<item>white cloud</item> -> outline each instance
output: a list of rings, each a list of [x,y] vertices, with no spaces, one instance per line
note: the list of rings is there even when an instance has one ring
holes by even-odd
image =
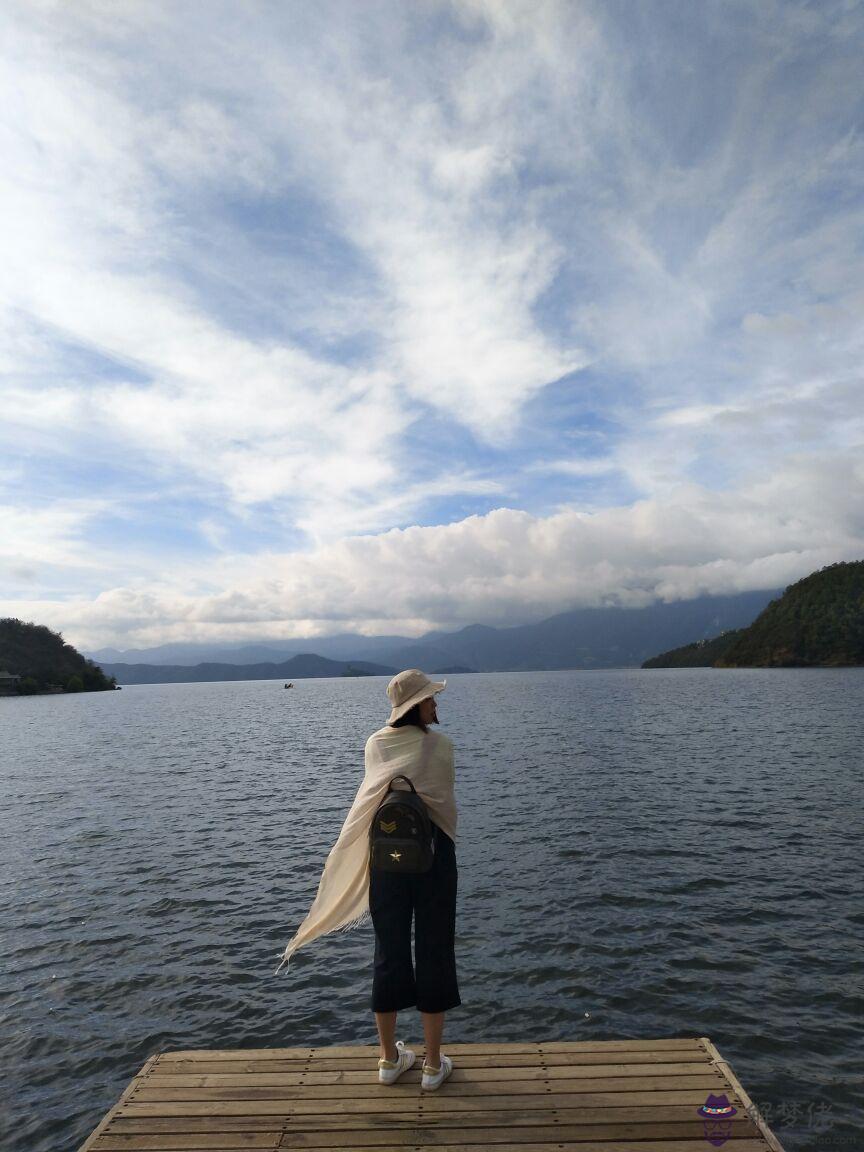
[[[106,556],[89,545],[86,539],[87,527],[106,510],[109,502],[97,500],[62,499],[54,501],[48,506],[37,504],[0,505],[0,599],[24,600],[35,588],[49,598],[81,593],[106,576]],[[0,614],[15,615],[14,611]]]
[[[540,618],[575,606],[633,605],[784,585],[826,564],[864,556],[864,467],[860,454],[837,458],[803,457],[790,461],[787,469],[744,490],[716,493],[696,485],[680,485],[669,497],[588,514],[570,509],[543,518],[506,508],[445,525],[403,529],[341,540],[306,554],[221,557],[204,568],[176,571],[171,582],[152,579],[105,591],[92,600],[0,602],[2,615],[37,613],[39,620],[61,628],[75,642],[90,649],[109,642],[139,646],[179,639],[223,640],[323,635],[343,630],[420,633],[435,626],[456,627],[476,621],[497,624]],[[846,515],[828,514],[842,504]]]
[[[508,439],[524,400],[581,361],[540,333],[530,310],[561,258],[542,227],[517,211],[489,213],[483,191],[508,164],[483,137],[485,125],[450,124],[434,101],[455,78],[445,73],[442,90],[397,89],[377,77],[363,57],[372,32],[347,10],[341,16],[347,37],[335,46],[329,21],[308,35],[322,37],[320,57],[289,36],[264,36],[260,22],[243,20],[226,10],[197,29],[193,50],[175,36],[179,15],[162,6],[133,6],[110,15],[99,5],[49,10],[21,5],[11,39],[3,95],[14,112],[1,143],[7,179],[0,207],[10,229],[0,279],[7,326],[16,325],[18,353],[0,394],[7,425],[40,441],[62,427],[66,449],[86,439],[90,450],[134,453],[167,478],[175,471],[221,486],[238,505],[278,501],[316,540],[332,536],[330,525],[360,514],[360,528],[381,527],[370,512],[386,500],[406,462],[400,438],[425,404],[440,409],[484,440]],[[351,369],[285,340],[244,338],[206,310],[177,266],[204,237],[191,212],[212,186],[222,196],[250,196],[248,219],[299,188],[312,196],[378,278],[367,319],[379,322],[381,353],[374,368]],[[143,375],[141,383],[93,383],[61,369],[68,344],[76,344]],[[65,344],[52,363],[37,335],[40,328]],[[325,299],[310,323],[330,332],[334,324]],[[25,389],[15,379],[36,366],[45,382]],[[233,44],[230,69],[219,53],[227,35]],[[395,39],[409,34],[401,18],[393,21]],[[131,53],[137,62],[134,84],[125,68]]]
[[[528,466],[527,470],[535,472],[555,472],[580,477],[588,477],[603,476],[615,471],[617,466],[613,458],[604,458],[567,459],[561,459],[546,461],[540,461]]]
[[[0,506],[0,563],[17,563],[28,565],[46,562],[53,564],[65,564],[83,568],[98,566],[88,555],[83,536],[87,523],[108,507],[106,500],[55,500],[50,507],[28,506]]]

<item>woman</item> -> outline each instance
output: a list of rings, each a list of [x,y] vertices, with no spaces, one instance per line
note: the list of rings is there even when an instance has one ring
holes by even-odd
[[[435,695],[444,689],[447,681],[433,682],[418,669],[408,669],[395,676],[386,687],[392,708],[387,725],[372,734],[365,746],[365,777],[326,862],[313,907],[284,951],[277,973],[298,948],[325,933],[352,928],[372,918],[376,936],[372,1000],[380,1040],[379,1083],[392,1084],[414,1063],[415,1055],[402,1041],[394,1042],[397,1011],[416,1004],[422,1015],[426,1047],[422,1088],[435,1091],[452,1072],[452,1060],[439,1051],[445,1011],[460,1004],[455,963],[455,915],[458,872],[455,855],[457,815],[454,793],[455,778],[452,740],[428,727],[438,722]],[[374,814],[397,774],[407,775],[428,809],[436,839],[433,868],[427,873],[404,874],[369,870],[369,832]],[[411,917],[415,917],[416,978],[411,963]],[[396,780],[393,789],[408,789],[406,782]]]
[[[456,808],[453,790],[455,779],[452,741],[446,735],[430,733],[429,724],[438,723],[435,695],[445,687],[446,681],[434,683],[419,670],[411,668],[395,676],[386,689],[393,707],[387,725],[371,736],[366,747],[367,766],[379,760],[391,778],[402,770],[411,780],[429,812],[436,840],[433,866],[427,873],[370,872],[369,903],[376,936],[372,1001],[380,1040],[379,1081],[390,1084],[414,1064],[415,1054],[401,1042],[394,1041],[398,1010],[416,1005],[422,1014],[426,1050],[421,1087],[430,1091],[439,1087],[452,1071],[452,1060],[439,1052],[446,1010],[461,1005],[455,962],[455,925],[458,870],[455,856]],[[415,920],[416,977],[411,963],[411,917]],[[395,781],[394,789],[408,789],[404,781]],[[396,759],[405,766],[393,770]]]

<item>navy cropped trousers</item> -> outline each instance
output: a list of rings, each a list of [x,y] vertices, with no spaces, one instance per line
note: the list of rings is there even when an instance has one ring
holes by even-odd
[[[454,842],[434,821],[435,849],[433,866],[427,873],[400,873],[374,870],[370,872],[369,905],[375,932],[374,974],[371,1007],[374,1012],[388,1012],[416,1006],[420,1012],[437,1013],[460,1006],[455,957],[455,928],[458,873]],[[412,916],[415,922],[416,977],[412,963],[411,940]]]

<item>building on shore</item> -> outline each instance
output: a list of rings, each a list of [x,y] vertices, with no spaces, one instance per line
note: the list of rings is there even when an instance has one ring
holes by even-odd
[[[5,695],[17,695],[20,681],[20,675],[11,674],[4,670],[0,670],[0,696]]]

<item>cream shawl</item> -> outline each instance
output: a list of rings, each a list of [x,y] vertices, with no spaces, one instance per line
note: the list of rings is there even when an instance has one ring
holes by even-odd
[[[455,777],[452,741],[444,733],[424,732],[413,724],[395,728],[386,725],[371,736],[365,745],[365,774],[336,842],[328,855],[315,899],[308,914],[286,947],[275,975],[297,949],[318,937],[340,929],[348,930],[364,923],[370,918],[368,894],[370,874],[369,865],[369,832],[374,814],[386,794],[390,781],[399,773],[407,774],[429,811],[429,815],[451,839],[456,840],[457,813],[454,792]],[[392,785],[395,790],[409,790],[406,781],[398,780]]]

